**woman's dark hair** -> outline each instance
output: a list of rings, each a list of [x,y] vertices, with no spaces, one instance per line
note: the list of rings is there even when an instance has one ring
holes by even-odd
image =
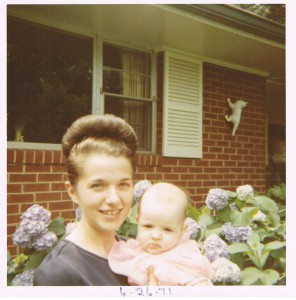
[[[137,147],[137,137],[134,130],[127,122],[120,118],[109,114],[103,115],[87,115],[80,118],[73,122],[64,135],[62,139],[62,149],[64,157],[66,160],[68,175],[71,184],[75,184],[75,183],[81,172],[81,156],[93,153],[97,153],[109,156],[120,157],[125,157],[130,160],[133,168],[136,166],[134,160]],[[79,160],[77,159],[79,155]]]

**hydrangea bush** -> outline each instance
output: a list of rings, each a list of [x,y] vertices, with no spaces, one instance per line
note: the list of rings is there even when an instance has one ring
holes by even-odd
[[[64,219],[59,217],[51,221],[51,213],[39,205],[35,204],[22,213],[20,225],[13,235],[12,240],[14,244],[25,250],[13,259],[11,257],[8,251],[7,264],[7,281],[8,285],[17,285],[28,286],[33,285],[33,279],[34,269],[41,263],[44,258],[56,244],[60,238],[62,238],[65,233]]]
[[[214,270],[211,280],[216,285],[266,285],[285,284],[286,256],[286,227],[285,184],[270,189],[266,195],[260,195],[249,185],[244,185],[237,188],[235,192],[224,190],[219,188],[211,189],[206,197],[205,205],[200,208],[189,205],[188,212],[188,217],[185,222],[188,226],[188,235],[197,241],[203,253],[212,264]],[[130,215],[120,229],[118,233],[130,237],[135,237],[137,228],[136,216],[138,207],[138,202],[144,191],[152,185],[147,180],[138,182],[135,186],[135,200]]]
[[[213,268],[211,279],[214,285],[266,285],[285,284],[286,254],[286,227],[285,184],[269,189],[266,196],[258,195],[250,185],[239,186],[235,192],[227,191],[219,188],[211,189],[206,198],[205,205],[200,208],[196,208],[190,204],[188,210],[188,217],[185,221],[187,226],[187,236],[197,241],[203,254],[209,259]],[[50,212],[39,205],[32,205],[21,217],[20,225],[13,236],[13,244],[25,249],[22,253],[12,259],[8,251],[7,264],[8,285],[33,285],[34,270],[42,261],[56,243],[75,227],[80,218],[78,209],[76,212],[76,223],[68,223],[65,227],[63,218],[58,217],[50,222]],[[136,218],[138,210],[138,203],[142,195],[152,184],[147,180],[143,180],[136,183],[135,188],[133,205],[129,215],[118,231],[118,234],[128,237],[135,237],[137,233],[137,223]]]

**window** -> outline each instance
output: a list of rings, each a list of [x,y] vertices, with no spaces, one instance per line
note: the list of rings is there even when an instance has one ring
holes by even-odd
[[[103,44],[103,83],[104,109],[105,113],[111,113],[123,118],[134,128],[137,134],[139,144],[138,149],[141,151],[151,151],[152,147],[152,121],[153,103],[151,93],[151,56],[149,53],[121,47],[116,46],[109,44]]]
[[[8,82],[8,124],[7,129],[8,141],[18,143],[8,143],[9,147],[26,148],[50,149],[50,143],[55,150],[55,144],[60,145],[63,133],[74,120],[83,115],[100,112],[113,114],[123,118],[134,128],[137,134],[139,143],[138,150],[150,152],[153,150],[152,144],[153,118],[154,106],[152,94],[152,58],[151,53],[122,47],[107,43],[99,43],[100,50],[96,54],[93,50],[93,38],[81,36],[8,17],[8,46],[7,50]],[[93,64],[102,59],[103,64],[93,72]],[[102,82],[102,88],[97,92],[97,82]]]
[[[8,97],[7,112],[8,118],[7,131],[8,141],[36,143],[53,143],[60,144],[63,133],[74,120],[80,116],[91,113],[92,109],[92,74],[93,52],[93,39],[84,37],[13,19],[8,17],[7,32],[7,76],[8,82],[7,89]]]

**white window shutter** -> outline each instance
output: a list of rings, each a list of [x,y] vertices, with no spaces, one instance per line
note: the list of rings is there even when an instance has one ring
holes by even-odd
[[[163,156],[171,157],[202,158],[202,61],[195,58],[168,51],[164,51],[164,96],[163,119]]]

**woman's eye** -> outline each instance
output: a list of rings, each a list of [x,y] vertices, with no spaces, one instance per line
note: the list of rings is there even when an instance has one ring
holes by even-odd
[[[103,185],[101,184],[95,183],[97,184],[93,184],[92,183],[91,188],[98,189],[103,187]]]
[[[168,232],[173,232],[173,230],[169,228],[165,228],[165,231]]]
[[[120,182],[120,187],[127,188],[131,187],[131,184],[128,182],[122,182],[121,184]]]

